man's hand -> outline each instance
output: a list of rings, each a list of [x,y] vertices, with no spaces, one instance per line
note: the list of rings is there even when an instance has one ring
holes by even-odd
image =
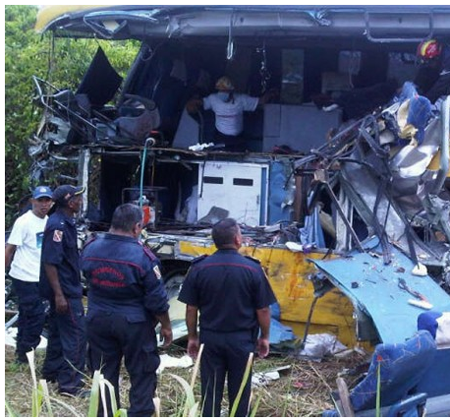
[[[260,358],[265,358],[269,353],[269,346],[270,348],[269,340],[267,339],[259,338],[257,342],[257,346],[258,354]]]
[[[160,341],[164,342],[163,343],[162,347],[165,348],[169,347],[173,340],[173,335],[171,327],[170,326],[168,327],[161,327],[160,332]]]
[[[203,101],[202,99],[194,98],[192,99],[190,99],[186,104],[186,109],[189,114],[195,114],[201,109],[203,105]]]
[[[55,302],[56,312],[59,314],[63,314],[68,312],[69,306],[67,301],[64,295],[57,295],[59,296],[55,296]]]
[[[197,338],[192,338],[188,339],[187,351],[188,355],[194,359],[196,359],[198,355],[199,349],[199,339]]]

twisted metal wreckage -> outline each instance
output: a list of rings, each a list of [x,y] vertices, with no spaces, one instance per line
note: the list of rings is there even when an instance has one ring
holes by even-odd
[[[433,105],[417,94],[412,84],[407,82],[398,96],[373,108],[364,115],[341,124],[337,109],[330,112],[305,105],[265,104],[262,148],[249,141],[247,153],[228,152],[207,142],[207,116],[199,115],[199,125],[184,110],[168,142],[163,129],[167,121],[157,96],[147,99],[138,95],[141,69],[150,70],[149,47],[144,46],[126,82],[117,106],[104,112],[90,107],[94,88],[101,106],[112,100],[121,82],[100,49],[94,60],[101,68],[101,79],[92,64],[77,93],[56,88],[38,78],[34,79],[45,114],[38,132],[32,140],[33,176],[39,181],[65,161],[77,163],[76,181],[88,187],[79,233],[106,230],[113,207],[124,201],[137,201],[146,212],[148,224],[142,240],[161,258],[172,306],[171,319],[183,330],[184,310],[175,300],[190,262],[199,255],[215,252],[209,231],[215,220],[228,215],[240,220],[246,241],[241,253],[260,259],[279,302],[271,343],[282,347],[283,341],[295,339],[297,353],[301,353],[311,333],[333,333],[346,346],[404,343],[416,335],[418,318],[424,313],[450,313],[450,238],[449,129],[450,97],[443,98]],[[284,31],[275,33],[284,44],[291,30],[297,43],[297,30],[307,41],[318,35],[308,16],[272,9],[229,11],[220,7],[186,11],[176,7],[152,12],[149,27],[145,12],[114,11],[107,15],[108,25],[102,21],[102,12],[77,11],[45,18],[40,27],[60,31],[94,31],[97,36],[110,39],[168,35],[160,28],[169,27],[174,38],[193,35],[196,42],[223,31],[228,53],[233,59],[240,34],[254,36],[260,32],[259,19],[279,25],[286,12]],[[450,350],[448,343],[437,351],[434,364],[423,366],[424,377],[411,405],[426,405],[429,413],[449,414],[450,376],[442,366],[449,366]],[[361,16],[365,36],[371,42],[397,42],[398,38],[376,39],[372,32],[377,10],[329,10],[315,23],[320,26],[320,34],[341,35],[356,43],[363,32],[345,33],[347,13],[354,18]],[[264,43],[260,75],[263,92],[270,80]],[[411,20],[394,21],[412,25],[413,32],[423,16],[415,10]],[[448,31],[448,26],[436,19],[434,30]],[[215,28],[201,25],[213,16]],[[372,402],[363,402],[357,411],[372,407]],[[158,64],[159,46],[151,57]],[[310,151],[295,152],[298,143]],[[392,17],[381,13],[380,23]],[[177,85],[173,76],[166,88]],[[137,30],[133,37],[125,29]],[[157,82],[153,93],[163,84]],[[339,413],[349,414],[340,406]]]
[[[284,169],[291,168],[291,173],[283,178],[284,201],[293,194],[294,186],[308,186],[304,227],[295,222],[256,227],[242,225],[247,243],[242,252],[260,259],[278,296],[284,325],[279,322],[281,314],[273,320],[271,344],[281,349],[284,341],[300,342],[286,325],[303,324],[303,339],[295,352],[308,355],[304,350],[310,326],[316,332],[334,330],[327,325],[331,315],[341,314],[342,320],[336,320],[338,338],[350,346],[356,340],[364,342],[400,343],[415,335],[418,313],[432,309],[448,313],[450,306],[450,193],[447,175],[449,171],[449,128],[450,96],[443,101],[440,108],[430,112],[421,135],[416,127],[406,124],[409,105],[418,96],[401,101],[352,123],[337,133],[324,145],[305,156],[269,157]],[[210,223],[229,212],[215,207],[200,222],[177,229],[175,222],[150,223],[144,241],[164,261],[189,262],[198,255],[214,252],[210,236]],[[426,405],[429,414],[447,414],[448,381],[444,376],[449,354],[448,348],[440,353],[435,364],[422,368],[425,376],[417,393],[408,399],[383,411],[384,415],[407,412],[409,405]],[[167,264],[168,277],[167,286],[172,299],[172,316],[181,336],[185,334],[182,309],[175,300],[187,266]],[[39,144],[45,152],[34,156],[42,162],[60,158],[47,152],[55,145],[45,140]],[[343,408],[343,392],[334,396],[338,412],[345,415],[354,415],[353,409]],[[360,413],[371,406],[365,387],[359,390],[364,396],[358,407]],[[194,153],[185,160],[207,158],[209,151]],[[334,246],[326,247],[324,231],[333,238]],[[87,146],[78,156],[99,145]],[[323,303],[316,309],[318,316],[313,312],[320,297]],[[336,287],[350,299],[350,303],[332,286]],[[59,153],[67,148],[63,143],[57,147]],[[176,152],[167,148],[165,157]],[[323,298],[331,288],[331,299]],[[356,326],[356,337],[351,336]],[[310,325],[313,318],[317,325]]]

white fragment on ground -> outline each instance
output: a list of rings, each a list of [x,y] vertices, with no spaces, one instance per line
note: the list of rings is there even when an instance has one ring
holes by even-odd
[[[15,348],[16,346],[17,327],[11,327],[6,330],[5,331],[5,345],[7,345]],[[37,348],[40,349],[45,349],[47,346],[47,340],[45,337],[41,336],[41,340]]]
[[[165,368],[171,368],[175,367],[182,368],[187,368],[193,365],[193,361],[191,357],[187,355],[185,355],[179,358],[170,356],[166,354],[161,354],[163,355],[160,355],[161,362],[156,374],[160,374]]]

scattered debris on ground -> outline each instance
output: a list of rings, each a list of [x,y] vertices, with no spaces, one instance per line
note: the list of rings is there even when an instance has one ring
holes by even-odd
[[[344,358],[325,358],[321,363],[305,360],[300,360],[274,355],[264,360],[256,359],[254,369],[255,377],[261,377],[263,373],[277,372],[279,377],[268,380],[254,388],[253,401],[260,399],[257,417],[301,417],[320,416],[323,410],[333,408],[329,395],[331,390],[335,388],[335,380],[339,373],[365,361],[366,357],[355,351]],[[5,400],[18,416],[31,416],[31,401],[32,379],[27,365],[18,365],[14,363],[14,348],[5,345]],[[173,368],[167,366],[159,377],[158,394],[161,400],[161,417],[181,416],[184,402],[184,394],[176,380],[169,375],[175,374],[190,381],[193,367]],[[55,417],[73,417],[75,412],[80,416],[87,416],[89,400],[71,397],[63,397],[58,394],[56,384],[48,384]],[[128,403],[129,378],[124,368],[121,384],[121,402],[125,408]],[[184,357],[184,349],[172,346],[167,355],[176,358]],[[38,375],[46,352],[38,350],[36,356]],[[200,384],[198,379],[195,388],[195,396],[200,397]],[[41,416],[47,416],[44,406]]]

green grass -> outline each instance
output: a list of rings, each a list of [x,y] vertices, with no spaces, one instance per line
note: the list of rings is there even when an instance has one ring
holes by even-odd
[[[330,359],[318,363],[277,356],[271,356],[266,359],[255,358],[253,368],[254,373],[270,371],[282,366],[291,365],[291,369],[284,374],[279,380],[271,382],[264,386],[252,389],[252,408],[251,415],[261,417],[309,417],[320,416],[323,410],[332,408],[329,390],[326,384],[334,384],[338,373],[343,369],[353,367],[364,360],[362,356],[355,354],[348,359]],[[198,377],[198,368],[168,368],[161,373],[158,378],[157,396],[160,402],[159,415],[163,417],[181,417],[186,411],[186,395],[180,382],[174,375],[184,380],[190,387],[194,396],[194,404],[189,407],[188,415],[200,412],[200,381],[193,379]],[[34,387],[30,369],[25,365],[14,364],[14,349],[5,347],[5,416],[30,417],[33,412],[32,394]],[[39,417],[84,417],[93,415],[92,399],[69,397],[63,397],[58,394],[56,384],[46,383],[47,391],[39,380],[45,351],[38,350],[35,356],[37,387],[41,386],[41,394],[35,394],[40,406]],[[120,397],[123,409],[116,411],[116,415],[124,416],[129,403],[128,398],[130,383],[127,371],[123,368],[121,372]],[[185,349],[171,345],[169,352],[171,356],[181,356],[185,354]],[[86,389],[93,389],[94,378],[86,377]],[[226,394],[222,405],[225,413],[229,411]]]

